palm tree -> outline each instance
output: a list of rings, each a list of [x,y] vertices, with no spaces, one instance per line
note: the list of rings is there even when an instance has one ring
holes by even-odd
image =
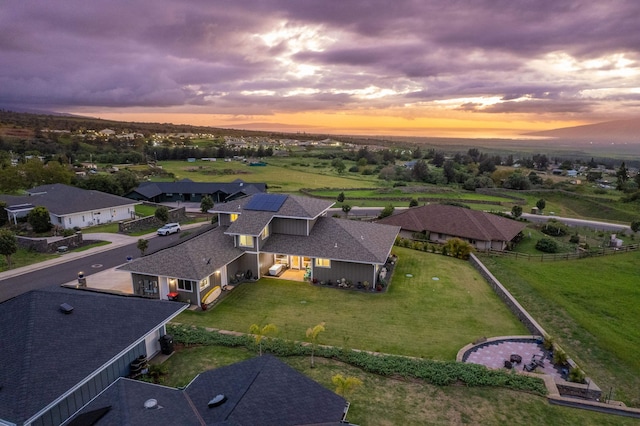
[[[325,322],[321,322],[321,323],[317,325],[312,328],[308,328],[306,332],[307,337],[311,343],[312,347],[311,360],[311,368],[315,368],[314,359],[314,355],[315,349],[317,342],[318,336],[320,333],[325,331],[324,324],[325,326]]]
[[[355,377],[350,376],[345,378],[342,374],[337,374],[332,377],[332,382],[336,387],[335,393],[344,397],[346,397],[352,393],[355,389],[363,384],[361,380]]]
[[[249,333],[253,334],[255,338],[257,344],[259,344],[259,355],[262,356],[261,343],[262,340],[266,335],[277,332],[277,328],[274,324],[270,323],[261,328],[258,324],[253,324],[250,326]]]

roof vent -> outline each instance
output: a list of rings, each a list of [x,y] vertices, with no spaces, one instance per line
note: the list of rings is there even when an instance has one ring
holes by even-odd
[[[157,409],[158,407],[158,403],[156,399],[149,399],[144,402],[144,408],[147,409]]]
[[[227,397],[223,394],[219,394],[213,398],[208,402],[208,406],[209,408],[213,408],[221,405],[227,401]]]
[[[71,314],[74,308],[70,304],[66,303],[64,303],[60,305],[60,310],[65,314]]]
[[[334,248],[338,248],[338,246],[337,241],[334,246]]]

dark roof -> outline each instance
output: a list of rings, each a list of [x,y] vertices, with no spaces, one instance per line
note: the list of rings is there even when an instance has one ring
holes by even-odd
[[[62,184],[52,184],[35,187],[27,191],[31,195],[25,196],[0,196],[0,199],[6,201],[9,205],[24,204],[28,203],[33,205],[46,207],[50,213],[59,216],[74,213],[137,204],[137,202],[130,199],[98,191],[90,190],[86,190],[75,187]]]
[[[266,241],[262,250],[268,252],[324,258],[354,262],[384,264],[387,259],[400,229],[399,227],[366,222],[324,217],[320,217],[308,237],[273,233]]]
[[[109,412],[98,422],[97,426],[114,426],[124,424],[133,424],[142,426],[189,425],[286,425],[336,424],[342,420],[347,404],[346,400],[288,366],[273,356],[265,355],[199,374],[183,391],[125,379],[120,379],[80,411],[84,413],[111,405]],[[207,403],[219,394],[226,395],[227,401],[217,407],[209,408]],[[154,398],[162,409],[144,409],[144,401]]]
[[[303,197],[292,195],[288,195],[286,199],[277,212],[270,212],[247,210],[243,209],[245,205],[251,202],[252,196],[245,197],[229,202],[219,204],[209,211],[213,213],[238,213],[242,215],[247,215],[257,213],[268,213],[275,217],[312,219],[317,217],[322,214],[335,203],[331,201],[324,200],[307,197]]]
[[[101,293],[77,289],[53,287],[25,293],[0,304],[0,323],[4,324],[0,339],[2,351],[2,366],[0,370],[0,418],[16,423],[22,423],[109,362],[147,334],[168,321],[188,306],[180,303]],[[74,308],[71,314],[64,314],[59,307],[65,303]]]
[[[523,223],[489,213],[448,205],[432,204],[419,207],[414,207],[394,215],[381,219],[377,223],[400,226],[402,229],[414,232],[426,231],[446,234],[471,239],[483,241],[510,241],[525,227]]]
[[[207,277],[236,258],[242,255],[244,251],[234,246],[234,239],[223,233],[222,228],[215,228],[180,244],[143,257],[119,267],[118,269],[126,271],[150,275],[167,276],[198,281]]]
[[[222,192],[230,196],[239,193],[251,194],[265,192],[266,188],[266,183],[248,183],[238,179],[232,182],[194,182],[186,179],[175,182],[146,182],[142,183],[131,192],[136,192],[148,198],[152,198],[159,195],[169,193],[174,193],[181,194],[185,193],[200,194],[212,194],[218,192]]]
[[[243,197],[236,200],[216,205],[216,206],[208,212],[217,213],[239,213],[238,219],[229,226],[226,231],[227,234],[259,235],[266,225],[275,217],[285,218],[314,219],[325,213],[335,202],[305,197],[301,197],[292,195],[288,195],[280,206],[277,211],[271,211],[249,210],[244,208],[253,202],[254,196]],[[280,194],[261,194],[264,196],[283,196]]]

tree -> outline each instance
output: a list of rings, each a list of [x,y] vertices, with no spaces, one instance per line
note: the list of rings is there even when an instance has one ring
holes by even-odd
[[[451,183],[455,181],[456,171],[455,167],[455,163],[451,160],[448,160],[444,162],[443,167],[443,176],[445,177],[446,183]]]
[[[18,248],[17,241],[16,237],[14,233],[8,230],[0,230],[0,255],[5,256],[6,261],[8,265],[8,269],[12,268],[11,267],[11,256],[17,252]]]
[[[363,384],[361,380],[355,377],[349,376],[350,377],[345,377],[340,374],[337,374],[332,377],[332,382],[336,387],[335,393],[344,397],[346,397],[352,393],[355,389]]]
[[[418,199],[413,198],[410,200],[409,207],[415,207],[419,205],[418,201],[416,200]]]
[[[515,172],[508,176],[504,182],[503,187],[508,189],[521,190],[527,190],[531,188],[531,183],[529,179],[520,172]]]
[[[138,240],[137,244],[137,248],[140,250],[141,256],[144,256],[145,253],[148,248],[149,243],[147,239],[142,238]]]
[[[546,201],[544,199],[540,199],[536,202],[536,206],[539,210],[541,212],[545,209],[546,205]]]
[[[387,206],[383,208],[378,217],[381,219],[392,215],[394,211],[394,206],[390,204],[387,205]]]
[[[342,206],[342,210],[345,214],[345,216],[349,216],[348,215],[352,207],[348,204],[343,204]]]
[[[624,190],[625,184],[629,179],[628,172],[628,171],[624,162],[623,161],[619,169],[617,170],[616,175],[617,180],[616,189],[620,190]]]
[[[429,175],[429,172],[427,164],[424,160],[421,159],[416,161],[411,171],[412,178],[416,181],[420,181],[421,182],[426,180]]]
[[[39,233],[48,232],[52,227],[50,220],[49,212],[46,207],[40,206],[30,211],[27,217],[27,221],[33,228],[34,232]]]
[[[114,179],[118,183],[122,190],[122,193],[117,195],[124,195],[128,193],[138,186],[139,182],[137,177],[135,173],[127,169],[119,171],[113,175]]]
[[[342,174],[346,168],[346,167],[344,163],[341,159],[337,158],[332,161],[332,167],[340,174]]]
[[[202,196],[200,207],[201,212],[203,213],[207,213],[210,209],[214,207],[214,202],[212,198],[208,195],[207,195],[203,197]]]
[[[325,322],[321,322],[321,323],[317,325],[312,328],[307,328],[306,335],[310,342],[312,347],[311,358],[311,368],[315,368],[314,360],[314,356],[315,348],[317,344],[319,334],[325,331]]]
[[[638,232],[640,229],[640,220],[632,221],[630,227],[633,232]]]
[[[154,216],[159,220],[164,223],[166,223],[169,219],[169,212],[167,207],[165,206],[159,206],[155,211]]]
[[[7,205],[7,203],[0,201],[0,227],[4,226],[8,221],[9,220],[8,216],[8,212],[4,209]]]
[[[338,195],[337,200],[340,203],[344,202],[345,198],[345,196],[344,192],[342,192]]]
[[[249,333],[253,334],[256,342],[259,346],[259,355],[262,356],[261,342],[263,338],[269,334],[274,334],[277,332],[277,328],[274,324],[270,323],[261,328],[258,324],[253,324],[250,326]]]
[[[514,218],[519,218],[522,214],[523,210],[521,206],[517,205],[514,205],[512,208],[511,213]]]

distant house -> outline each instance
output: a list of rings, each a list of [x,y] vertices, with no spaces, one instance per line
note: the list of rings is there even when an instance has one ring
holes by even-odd
[[[140,203],[130,199],[98,191],[82,189],[62,184],[51,184],[36,187],[28,190],[26,196],[18,196],[0,195],[0,201],[7,203],[6,210],[11,221],[16,223],[17,219],[25,216],[34,208],[40,206],[46,207],[49,212],[52,224],[67,229],[78,227],[82,228],[95,225],[131,219],[135,216],[135,205]]]
[[[411,239],[415,233],[421,233],[428,237],[429,241],[443,243],[452,238],[460,238],[474,245],[477,250],[505,250],[510,242],[526,227],[523,223],[489,213],[448,205],[431,204],[424,206],[411,208],[400,213],[381,219],[377,223],[400,226],[401,230],[400,235]]]
[[[181,201],[184,202],[200,202],[204,196],[209,196],[213,199],[214,203],[218,203],[232,200],[239,197],[261,193],[266,191],[266,183],[247,183],[240,179],[234,181],[229,183],[211,182],[195,182],[188,179],[184,179],[176,182],[145,182],[124,196],[134,200],[154,202],[156,203]]]
[[[132,296],[115,295],[84,290],[53,287],[29,292],[0,303],[0,321],[3,325],[0,341],[2,352],[2,365],[0,369],[0,425],[60,425],[100,394],[119,378],[130,374],[130,364],[141,357],[150,358],[161,350],[159,340],[166,332],[165,325],[189,305],[179,303],[165,302]]]
[[[334,202],[292,195],[259,193],[215,206],[210,212],[218,214],[219,227],[191,239],[181,244],[135,260],[118,268],[132,273],[133,292],[161,298],[174,298],[199,305],[208,301],[239,277],[257,278],[278,275],[283,271],[292,272],[292,279],[302,281],[306,279],[325,281],[345,278],[353,283],[367,281],[375,287],[381,270],[387,261],[400,227],[327,217],[327,211]]]
[[[272,426],[299,425],[333,425],[344,424],[349,405],[346,400],[312,380],[270,355],[265,355],[201,373],[182,390],[128,379],[120,378],[70,420],[70,424],[87,424],[86,420],[101,416],[97,426],[139,425],[170,426],[179,425],[251,425]]]

